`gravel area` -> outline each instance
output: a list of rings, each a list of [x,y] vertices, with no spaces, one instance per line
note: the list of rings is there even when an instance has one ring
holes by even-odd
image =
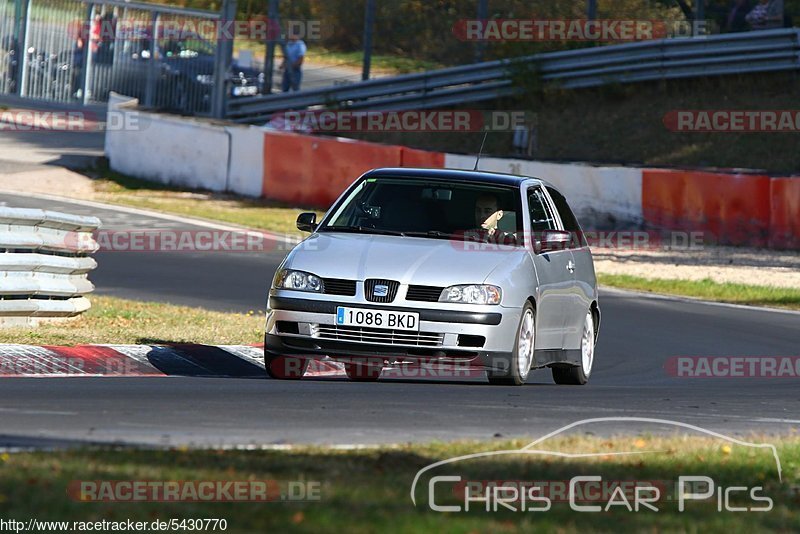
[[[599,248],[592,248],[596,271],[605,274],[621,274],[653,279],[669,279],[702,280],[707,278],[719,283],[737,283],[753,285],[796,288],[800,289],[800,251],[781,251],[734,247],[706,247],[701,248],[666,250],[642,250]]]

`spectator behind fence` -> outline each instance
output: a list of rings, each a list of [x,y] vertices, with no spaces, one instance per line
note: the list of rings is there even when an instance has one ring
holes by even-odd
[[[288,37],[288,41],[284,47],[284,58],[282,66],[283,70],[282,91],[287,92],[291,90],[299,92],[302,79],[302,66],[307,49],[305,44],[293,30]]]
[[[734,0],[733,5],[730,10],[727,19],[725,27],[725,32],[738,32],[747,31],[749,27],[746,17],[751,10],[752,5],[750,0]]]
[[[762,30],[782,27],[784,22],[783,5],[783,0],[760,0],[758,4],[747,14],[746,19],[752,30]]]

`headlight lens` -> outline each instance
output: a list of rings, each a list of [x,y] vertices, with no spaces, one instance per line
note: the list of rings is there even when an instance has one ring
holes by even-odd
[[[323,290],[323,283],[320,277],[313,274],[301,271],[291,270],[286,269],[280,271],[276,276],[272,286],[278,289],[285,289],[301,291],[316,292],[321,293]]]
[[[502,295],[501,288],[491,285],[457,285],[446,288],[443,292],[439,300],[443,302],[462,303],[488,305],[496,305],[500,303]]]

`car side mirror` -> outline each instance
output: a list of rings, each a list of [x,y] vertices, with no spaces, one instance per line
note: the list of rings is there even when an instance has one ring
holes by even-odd
[[[314,232],[317,226],[316,217],[316,213],[312,212],[306,212],[299,214],[296,222],[297,228],[301,231],[310,232]]]
[[[559,251],[567,249],[571,240],[571,236],[570,232],[559,230],[544,230],[541,235],[541,239],[536,239],[534,245],[536,254],[541,254],[549,252]]]

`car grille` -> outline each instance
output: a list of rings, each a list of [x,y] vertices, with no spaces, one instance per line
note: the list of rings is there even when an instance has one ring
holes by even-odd
[[[443,334],[396,330],[320,324],[317,328],[315,337],[321,339],[380,344],[421,346],[428,347],[440,347],[443,342]]]
[[[444,287],[427,286],[415,285],[410,285],[407,292],[406,300],[413,301],[438,302]]]
[[[398,290],[399,282],[390,280],[376,279],[366,279],[364,285],[365,299],[371,302],[388,303],[393,302]],[[375,290],[376,286],[387,286],[387,291],[385,295],[375,295]]]
[[[322,278],[324,294],[329,294],[345,296],[355,296],[356,292],[356,281],[352,280],[326,278]]]

